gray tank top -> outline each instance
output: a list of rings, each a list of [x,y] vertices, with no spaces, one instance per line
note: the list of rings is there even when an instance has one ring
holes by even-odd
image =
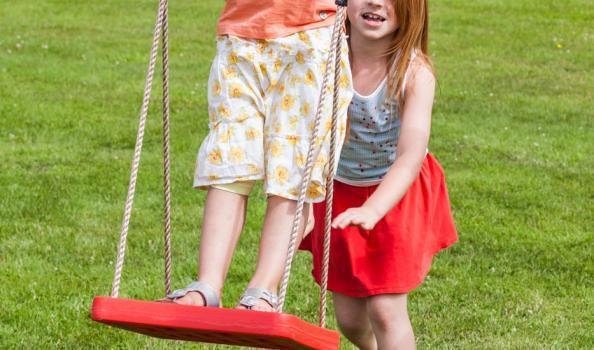
[[[354,91],[354,95],[348,110],[348,116],[350,124],[349,141],[343,145],[335,178],[339,181],[356,186],[368,186],[380,183],[382,179],[396,159],[396,148],[400,132],[400,119],[398,102],[386,99],[387,89],[387,81],[385,77],[374,92],[367,96],[363,96]],[[409,63],[404,77],[402,97],[404,95],[411,64],[416,59],[416,50],[412,50]]]
[[[355,92],[348,110],[350,129],[348,142],[343,145],[337,170],[336,179],[345,183],[359,182],[366,185],[375,183],[382,179],[396,159],[396,150],[400,129],[400,121],[397,103],[386,101],[387,85],[385,78],[373,93],[367,96],[363,96]]]

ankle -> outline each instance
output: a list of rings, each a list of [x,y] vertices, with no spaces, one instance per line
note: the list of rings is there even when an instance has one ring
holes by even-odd
[[[255,288],[264,289],[274,294],[277,294],[278,290],[278,285],[279,284],[268,281],[253,280],[248,283],[247,288]]]
[[[206,277],[201,277],[196,280],[199,282],[204,283],[211,287],[219,296],[221,295],[223,286],[223,281],[219,279],[212,278],[208,278],[208,276],[204,276]]]

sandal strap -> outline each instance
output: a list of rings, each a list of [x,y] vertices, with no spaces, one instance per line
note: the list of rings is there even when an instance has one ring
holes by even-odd
[[[208,283],[198,281],[194,281],[185,288],[176,290],[169,294],[167,298],[174,300],[185,296],[190,292],[197,292],[201,294],[205,301],[205,306],[212,307],[219,307],[219,298],[215,290]]]
[[[246,308],[251,309],[259,303],[259,300],[263,300],[267,302],[270,306],[276,309],[278,305],[278,296],[268,290],[261,288],[247,288],[240,299],[239,304],[246,307]]]

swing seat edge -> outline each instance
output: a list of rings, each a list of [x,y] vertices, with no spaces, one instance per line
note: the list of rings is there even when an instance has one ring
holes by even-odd
[[[304,321],[293,315],[258,311],[221,308],[201,307],[102,296],[98,296],[93,299],[91,311],[92,320],[114,327],[158,338],[256,347],[282,349],[306,349],[335,350],[339,348],[340,337],[338,332],[322,328]]]

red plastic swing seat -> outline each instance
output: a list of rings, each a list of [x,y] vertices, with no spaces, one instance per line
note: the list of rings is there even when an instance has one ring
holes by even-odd
[[[92,319],[101,323],[139,333],[160,338],[255,347],[281,349],[313,349],[336,350],[339,346],[339,336],[337,332],[315,326],[291,315],[272,312],[264,312],[236,309],[201,307],[109,297],[95,297],[92,306]]]

